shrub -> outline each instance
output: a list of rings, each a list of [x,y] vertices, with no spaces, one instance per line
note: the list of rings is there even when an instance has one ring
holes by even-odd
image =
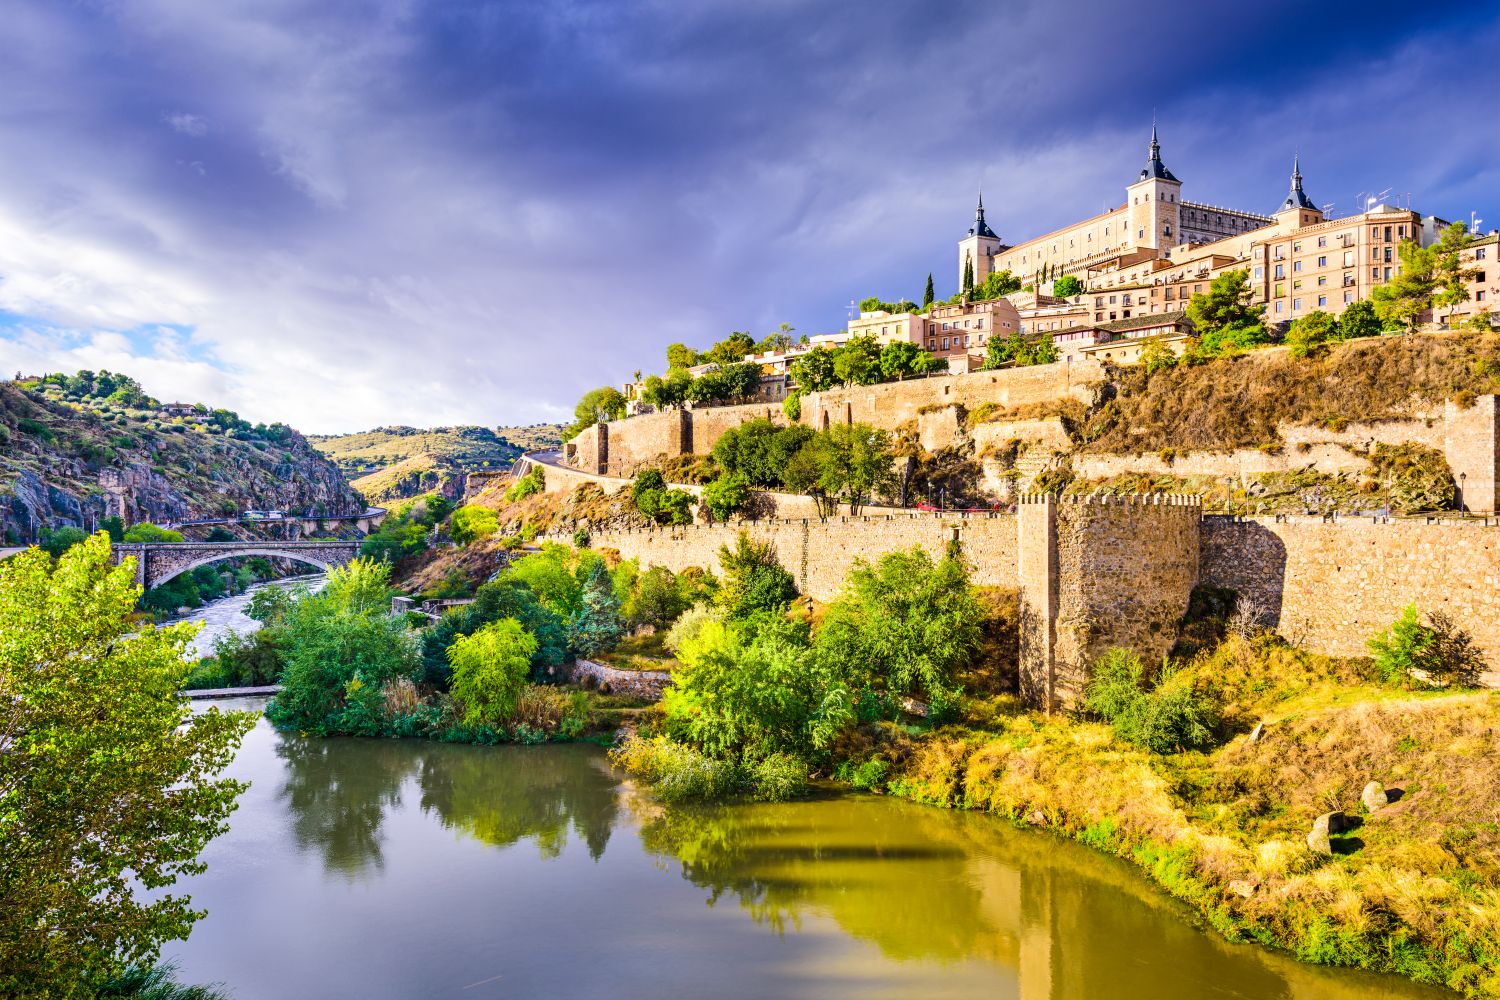
[[[1430,624],[1424,624],[1415,603],[1405,607],[1400,617],[1388,628],[1371,637],[1367,643],[1373,657],[1377,675],[1384,682],[1408,685],[1423,680],[1440,685],[1477,686],[1479,677],[1485,668],[1485,663],[1468,634],[1457,627],[1445,613],[1433,611],[1427,615]]]
[[[452,689],[454,696],[464,705],[464,720],[471,724],[505,721],[514,714],[520,694],[529,674],[531,657],[537,649],[537,641],[514,619],[507,618],[487,624],[470,636],[461,636],[449,647],[447,655],[453,670]]]
[[[703,502],[714,520],[725,522],[747,502],[751,495],[749,485],[744,476],[737,473],[725,473],[706,486],[703,493]]]
[[[589,531],[585,528],[579,528],[574,533],[572,537],[572,542],[575,548],[582,549],[586,549],[590,546],[591,538]]]
[[[1086,690],[1084,705],[1091,712],[1110,723],[1119,739],[1156,754],[1210,747],[1218,720],[1218,702],[1206,693],[1195,690],[1187,680],[1175,671],[1164,667],[1150,691],[1145,686],[1145,671],[1140,658],[1126,649],[1110,649],[1095,665],[1093,676]]]
[[[545,488],[545,476],[542,466],[533,464],[529,471],[505,491],[504,498],[507,502],[514,502],[534,494],[542,492]]]
[[[485,508],[467,504],[455,511],[451,517],[449,531],[455,542],[464,545],[481,538],[490,536],[498,530],[498,517],[495,511]]]
[[[808,788],[808,768],[802,761],[785,753],[774,753],[750,767],[749,779],[756,799],[769,802],[781,802],[804,796]]]
[[[60,556],[75,545],[84,541],[90,536],[81,528],[66,526],[53,530],[43,530],[40,547],[54,557]]]
[[[124,534],[123,541],[129,543],[181,542],[185,539],[180,532],[170,529],[163,528],[150,522],[145,522],[131,526]]]
[[[770,543],[756,543],[745,532],[737,534],[735,547],[721,546],[719,557],[726,577],[718,595],[718,601],[731,617],[746,617],[758,612],[783,613],[797,594],[794,578],[780,565],[774,546]]]
[[[610,752],[612,762],[632,774],[651,784],[658,797],[669,802],[721,799],[739,792],[743,785],[739,768],[733,763],[713,759],[690,747],[659,737],[648,739],[636,735],[631,737]]]

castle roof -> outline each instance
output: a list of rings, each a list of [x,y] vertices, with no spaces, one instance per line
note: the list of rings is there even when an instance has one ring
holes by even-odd
[[[1151,179],[1160,179],[1181,183],[1165,166],[1161,159],[1156,125],[1153,120],[1151,141],[1148,150],[1148,160],[1146,166],[1140,173],[1139,181]]]
[[[979,196],[976,211],[975,225],[969,230],[969,234],[987,238],[998,239],[997,234],[986,224],[981,192]]]
[[[1291,209],[1302,209],[1317,210],[1317,206],[1304,192],[1302,186],[1302,176],[1300,172],[1300,155],[1294,155],[1294,167],[1291,179],[1291,188],[1279,211],[1285,211]]]

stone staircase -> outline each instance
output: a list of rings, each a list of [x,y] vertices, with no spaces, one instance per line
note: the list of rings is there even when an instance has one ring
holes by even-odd
[[[1018,494],[1024,494],[1030,490],[1034,482],[1041,474],[1057,465],[1060,460],[1044,447],[1034,445],[1019,457],[1015,466],[1016,478],[1016,490]]]

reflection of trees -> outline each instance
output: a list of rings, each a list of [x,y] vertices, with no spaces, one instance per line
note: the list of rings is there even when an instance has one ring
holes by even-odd
[[[353,879],[369,868],[383,866],[380,830],[385,809],[399,804],[401,784],[415,770],[417,758],[411,745],[393,741],[303,738],[283,736],[276,751],[286,763],[287,775],[281,794],[292,812],[294,836],[302,849],[316,848],[322,855],[326,870]]]
[[[422,808],[436,812],[446,827],[459,829],[488,844],[506,846],[528,838],[535,840],[542,857],[556,857],[566,843],[569,826],[584,840],[594,860],[602,855],[617,814],[617,783],[596,752],[583,747],[503,747],[425,746],[421,770]]]
[[[946,814],[877,799],[852,796],[811,803],[709,807],[665,807],[639,796],[627,799],[638,820],[643,846],[650,852],[679,861],[684,879],[708,890],[710,903],[730,893],[755,921],[780,932],[807,913],[826,914],[852,936],[875,943],[889,958],[949,961],[1015,956],[1015,938],[988,918],[983,905],[984,887],[971,877],[969,855]]]

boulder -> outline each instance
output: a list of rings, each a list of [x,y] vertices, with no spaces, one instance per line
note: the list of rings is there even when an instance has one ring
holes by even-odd
[[[1257,886],[1248,880],[1236,879],[1229,882],[1227,888],[1229,892],[1244,898],[1249,898],[1255,893]]]
[[[1046,816],[1039,810],[1032,810],[1026,817],[1026,822],[1031,825],[1036,826],[1041,826],[1046,824]]]
[[[1343,814],[1339,810],[1323,814],[1315,819],[1312,829],[1307,837],[1307,844],[1310,850],[1320,854],[1329,855],[1333,853],[1330,839],[1330,835],[1341,831],[1342,827]]]
[[[1376,781],[1371,781],[1364,788],[1361,795],[1361,800],[1367,810],[1372,814],[1389,803],[1389,798],[1383,785]]]

